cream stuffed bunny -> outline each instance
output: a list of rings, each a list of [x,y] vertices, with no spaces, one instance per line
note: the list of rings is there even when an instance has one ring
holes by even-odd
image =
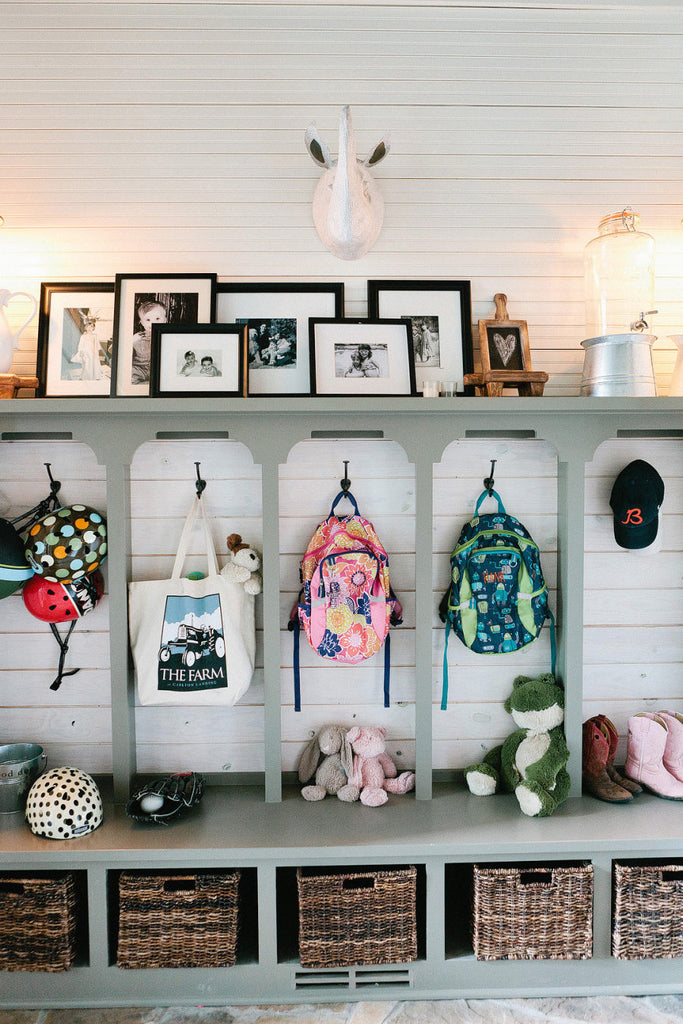
[[[262,589],[261,564],[261,559],[258,553],[248,545],[243,543],[240,535],[235,533],[228,536],[227,543],[229,550],[229,560],[221,571],[221,575],[226,579],[242,584],[246,593],[253,595],[260,593]]]
[[[327,725],[308,743],[301,756],[298,768],[299,781],[303,784],[302,795],[308,801],[322,800],[328,794],[335,795],[344,802],[352,802],[359,799],[359,789],[349,783],[352,769],[352,753],[347,738],[347,731],[343,727],[335,725]],[[304,785],[309,782],[315,775],[315,784]]]

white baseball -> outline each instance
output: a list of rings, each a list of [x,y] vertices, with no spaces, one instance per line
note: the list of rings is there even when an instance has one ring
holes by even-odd
[[[141,798],[140,803],[141,810],[147,813],[152,813],[158,811],[164,805],[164,799],[161,795],[155,794],[147,794]]]

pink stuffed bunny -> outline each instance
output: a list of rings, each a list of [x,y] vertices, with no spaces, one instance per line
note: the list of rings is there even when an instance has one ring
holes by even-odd
[[[413,772],[403,772],[397,778],[397,770],[391,758],[385,751],[386,730],[381,727],[372,727],[366,728],[354,727],[346,734],[353,751],[353,770],[349,782],[360,789],[360,801],[368,806],[380,806],[388,800],[387,792],[402,794],[414,789],[415,777]]]

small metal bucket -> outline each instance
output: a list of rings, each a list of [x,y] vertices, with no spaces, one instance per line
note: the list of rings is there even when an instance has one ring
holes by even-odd
[[[28,791],[35,780],[46,768],[47,758],[42,747],[33,743],[17,743],[0,746],[0,813],[12,813],[24,810]]]
[[[580,342],[585,352],[580,395],[585,396],[610,397],[629,396],[641,397],[656,396],[656,389],[651,347],[657,336],[634,333],[627,333],[591,338]]]

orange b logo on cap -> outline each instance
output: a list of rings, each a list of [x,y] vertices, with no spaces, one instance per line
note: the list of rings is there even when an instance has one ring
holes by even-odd
[[[627,509],[626,519],[621,521],[622,525],[641,525],[643,522],[642,513],[640,508]]]

